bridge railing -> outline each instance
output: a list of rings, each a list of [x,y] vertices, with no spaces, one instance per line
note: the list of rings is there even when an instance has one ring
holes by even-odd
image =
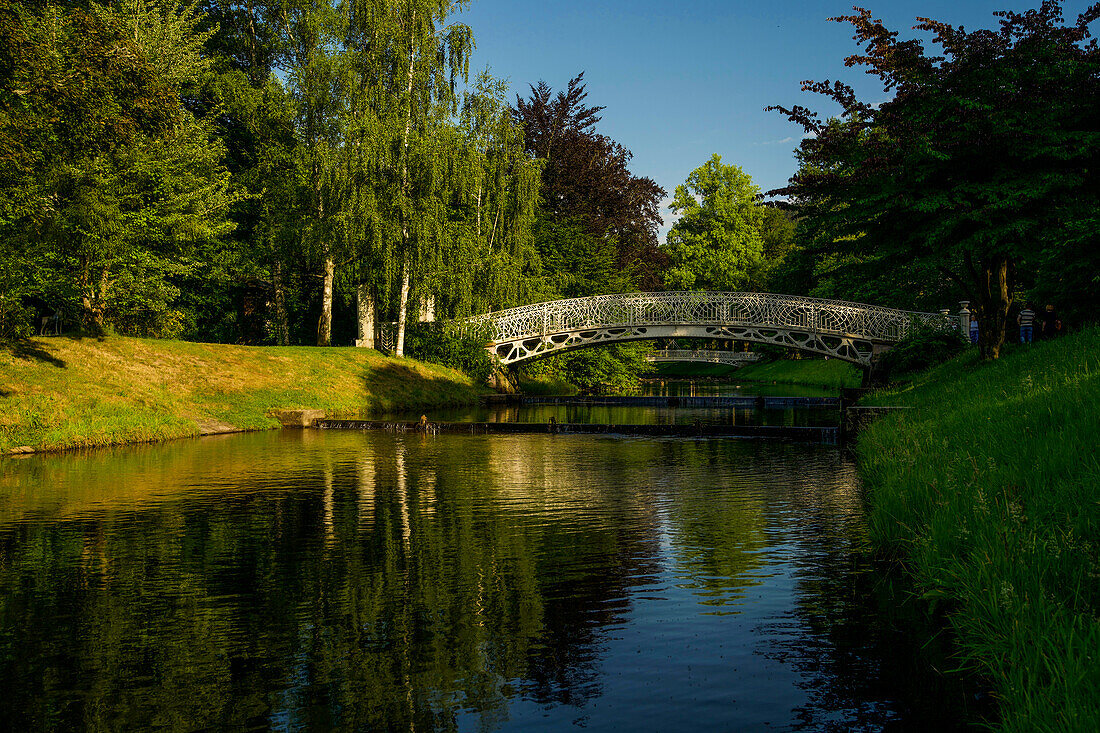
[[[895,342],[904,338],[915,324],[958,328],[958,318],[940,313],[910,312],[844,301],[752,292],[685,292],[638,293],[596,296],[539,303],[487,314],[469,319],[467,323],[474,326],[489,326],[494,343],[561,332],[598,328],[630,327],[644,325],[708,324],[785,328],[883,342]]]

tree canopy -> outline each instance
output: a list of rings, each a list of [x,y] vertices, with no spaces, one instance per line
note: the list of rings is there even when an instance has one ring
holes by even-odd
[[[670,209],[679,217],[668,234],[667,252],[671,261],[664,280],[670,289],[699,289],[732,291],[746,289],[763,264],[764,242],[761,229],[765,221],[764,209],[757,202],[760,190],[739,166],[723,164],[719,155],[714,154],[709,160],[690,174],[686,182],[677,187]]]
[[[39,316],[59,313],[69,329],[255,343],[349,343],[356,325],[349,312],[364,292],[381,321],[406,321],[410,303],[436,304],[441,318],[518,304],[530,296],[525,284],[540,282],[533,236],[541,165],[527,153],[503,84],[486,72],[464,88],[473,31],[451,17],[467,4],[430,0],[324,2],[122,0],[108,3],[5,2],[0,10],[0,283],[0,337],[25,335]]]
[[[806,82],[802,88],[825,96],[842,106],[842,119],[823,123],[805,106],[775,107],[812,133],[799,146],[801,169],[781,193],[792,198],[801,218],[803,235],[820,250],[850,257],[888,278],[897,278],[898,268],[919,267],[928,278],[924,287],[952,290],[978,304],[984,355],[995,359],[1004,340],[1007,315],[1017,293],[1059,290],[1063,297],[1096,300],[1097,151],[1100,140],[1100,51],[1089,37],[1088,25],[1100,15],[1100,6],[1093,6],[1069,26],[1063,22],[1060,1],[1046,0],[1039,8],[1021,13],[1002,11],[999,29],[970,31],[922,17],[916,29],[932,33],[944,56],[928,56],[918,40],[901,40],[865,9],[833,20],[850,23],[864,52],[847,58],[848,66],[865,65],[894,97],[878,106],[859,100],[851,87],[839,82]]]
[[[556,95],[544,81],[531,86],[528,99],[517,97],[514,115],[524,129],[527,154],[543,160],[541,192],[541,213],[558,224],[569,221],[587,236],[612,241],[617,251],[616,267],[633,272],[638,287],[653,289],[660,287],[660,272],[665,260],[657,245],[657,231],[661,223],[659,205],[666,192],[650,178],[635,176],[628,167],[632,154],[620,144],[596,131],[603,106],[586,106],[587,93],[582,72],[568,82],[567,88]]]

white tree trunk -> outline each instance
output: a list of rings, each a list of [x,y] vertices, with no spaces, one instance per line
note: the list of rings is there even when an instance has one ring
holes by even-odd
[[[322,303],[322,307],[318,325],[318,333],[317,346],[331,346],[332,302],[335,264],[329,246],[326,245],[324,249]]]
[[[400,293],[395,354],[398,358],[404,356],[405,326],[406,326],[408,307],[408,299],[410,288],[410,270],[407,259],[403,262],[401,291]]]
[[[355,344],[357,347],[370,348],[375,348],[375,310],[374,301],[369,286],[365,284],[360,284],[357,289],[358,337]]]
[[[407,221],[402,225],[402,247],[401,251],[402,267],[402,282],[399,303],[395,353],[399,357],[404,356],[405,331],[411,275],[410,260],[410,241]],[[414,33],[415,29],[415,13],[410,17],[409,58],[407,77],[407,112],[404,136],[402,143],[402,192],[407,201],[409,194],[408,151],[411,130],[413,106],[412,92],[416,54]]]

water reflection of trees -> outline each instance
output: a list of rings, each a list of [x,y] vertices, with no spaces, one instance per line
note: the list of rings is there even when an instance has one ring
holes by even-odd
[[[540,701],[576,703],[596,693],[599,630],[622,616],[627,588],[651,570],[653,510],[610,469],[602,470],[558,448],[519,446],[532,469],[524,475],[512,462],[518,448],[497,440],[437,440],[414,436],[348,436],[341,451],[315,444],[304,433],[297,463],[272,453],[270,441],[237,442],[234,451],[198,456],[186,446],[162,447],[133,464],[123,453],[39,466],[56,483],[32,514],[12,512],[0,531],[0,672],[9,681],[0,706],[10,724],[28,728],[244,727],[271,724],[316,727],[452,729],[460,712],[475,712],[489,727],[506,716],[505,702],[520,691]],[[65,483],[101,482],[101,494],[90,498]]]
[[[24,470],[0,463],[0,695],[0,715],[10,728],[98,729],[278,727],[451,730],[467,715],[489,729],[507,721],[509,702],[519,697],[545,705],[583,705],[601,693],[601,657],[616,626],[626,623],[639,588],[675,577],[709,612],[736,612],[745,595],[761,582],[772,553],[787,552],[795,564],[798,630],[772,652],[806,673],[812,701],[800,711],[808,729],[828,724],[831,710],[857,710],[844,720],[889,720],[859,710],[884,696],[882,661],[896,637],[865,643],[856,637],[879,618],[861,602],[861,577],[858,489],[848,464],[834,451],[730,441],[639,440],[566,436],[454,436],[327,434],[305,431],[33,460]]]
[[[733,612],[748,588],[759,585],[758,573],[765,563],[762,553],[767,543],[765,510],[770,479],[758,470],[759,458],[749,443],[728,441],[666,441],[661,443],[661,465],[676,466],[678,470],[660,478],[672,553],[677,565],[675,571],[680,587],[689,589],[698,596],[701,604],[713,608],[712,613]]]
[[[794,621],[772,633],[766,654],[799,670],[808,701],[796,710],[795,729],[812,731],[966,729],[974,701],[966,695],[964,681],[936,672],[954,667],[941,621],[927,616],[924,605],[914,598],[911,586],[896,569],[874,562],[865,535],[863,500],[854,464],[843,452],[822,452],[815,457],[819,470],[810,475],[771,466],[770,475],[786,475],[785,488],[775,504],[798,513],[797,530],[784,538],[792,545],[795,585]]]

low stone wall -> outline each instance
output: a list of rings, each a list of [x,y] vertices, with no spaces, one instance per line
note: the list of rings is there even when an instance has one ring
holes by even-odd
[[[285,409],[280,410],[276,410],[272,413],[284,428],[307,428],[312,427],[315,421],[324,419],[327,416],[323,410],[313,409],[297,409],[293,410]]]

